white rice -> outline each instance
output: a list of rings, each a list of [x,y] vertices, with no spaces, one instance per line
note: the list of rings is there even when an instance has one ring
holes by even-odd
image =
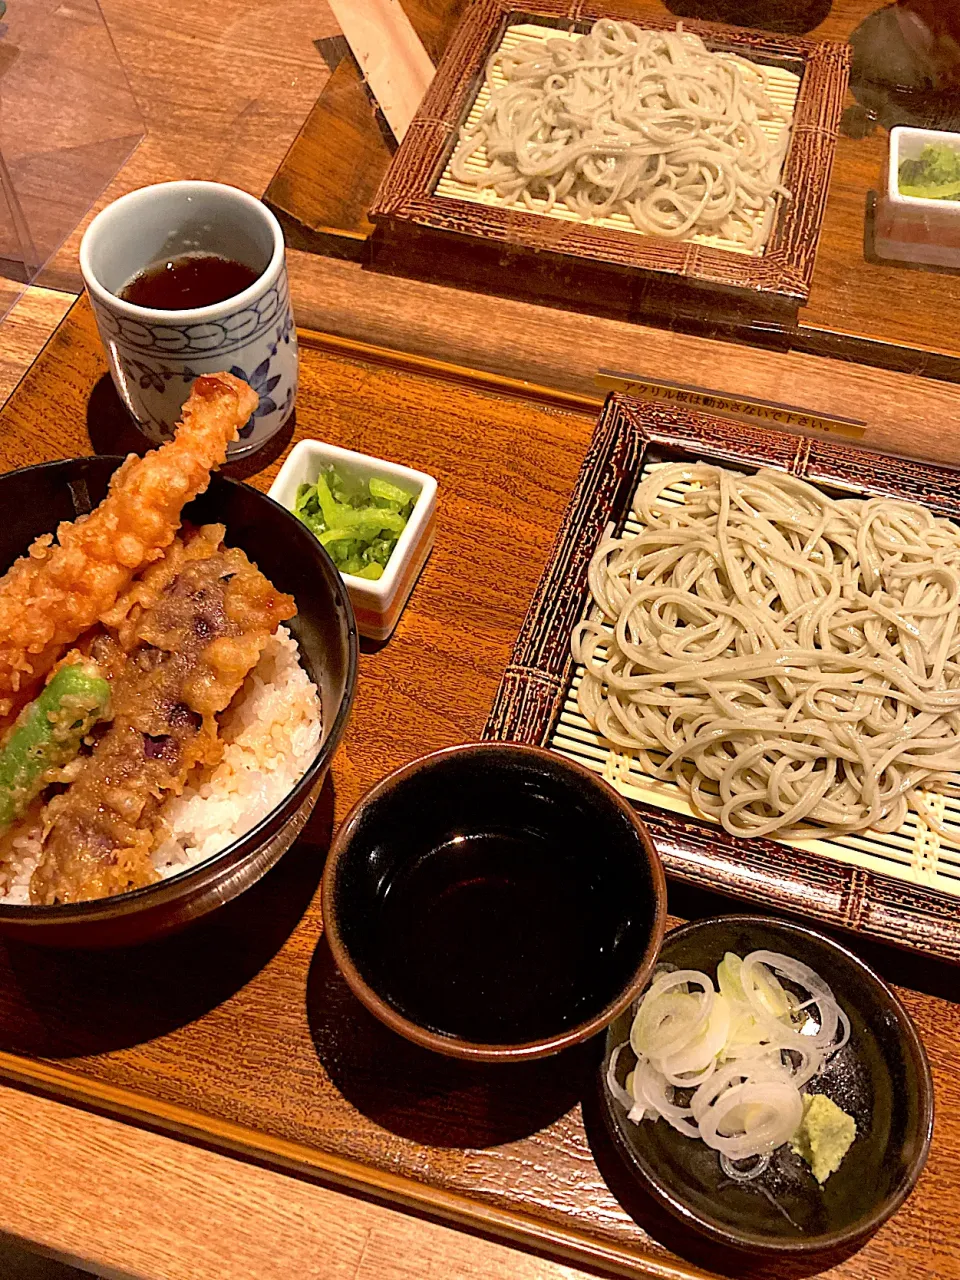
[[[5,893],[0,887],[0,898],[5,904],[16,905],[30,905],[29,891],[30,881],[34,870],[39,863],[42,849],[38,829],[16,837],[11,841],[15,855],[10,864],[3,868],[4,877],[10,876]]]
[[[316,757],[321,731],[321,706],[318,691],[299,662],[299,647],[287,628],[281,626],[268,642],[259,661],[221,722],[221,739],[226,745],[221,761],[211,775],[199,785],[187,785],[182,794],[167,801],[159,813],[169,834],[155,849],[152,860],[163,878],[209,858],[251,829],[280,803]],[[0,887],[0,900],[11,905],[29,905],[29,881],[40,857],[40,842],[35,831],[14,839],[15,864],[6,869],[11,878],[5,893]]]
[[[316,756],[321,730],[321,710],[318,691],[299,662],[299,646],[284,626],[268,641],[260,660],[221,723],[221,739],[227,744],[221,762],[208,780],[196,787],[188,785],[182,794],[167,801],[159,812],[171,835],[154,850],[153,862],[164,877],[217,853],[254,826],[280,803]]]

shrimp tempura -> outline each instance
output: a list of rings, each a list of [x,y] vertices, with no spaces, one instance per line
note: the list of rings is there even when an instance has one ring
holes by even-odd
[[[0,716],[7,716],[73,641],[108,611],[138,572],[163,555],[179,528],[182,507],[207,488],[211,471],[224,462],[227,447],[258,405],[258,396],[245,382],[227,373],[200,376],[195,382],[173,440],[141,458],[131,454],[113,476],[108,495],[92,513],[58,526],[56,543],[52,534],[43,534],[0,580]]]

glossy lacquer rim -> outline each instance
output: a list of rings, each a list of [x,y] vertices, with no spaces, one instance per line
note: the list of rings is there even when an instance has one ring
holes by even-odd
[[[328,855],[322,883],[322,911],[325,935],[336,963],[354,994],[372,1014],[394,1031],[422,1047],[450,1057],[483,1062],[520,1062],[546,1057],[580,1043],[601,1032],[627,1008],[644,987],[659,955],[666,926],[666,881],[661,861],[641,819],[613,788],[580,765],[543,748],[510,742],[465,743],[433,752],[387,774],[354,805],[337,834]],[[515,1044],[494,1044],[477,1042],[432,1032],[402,1015],[365,981],[353,960],[340,931],[335,892],[339,866],[350,850],[351,842],[365,812],[400,783],[453,757],[475,755],[510,756],[548,763],[551,770],[565,769],[588,785],[604,802],[613,804],[634,828],[653,884],[654,920],[644,952],[628,983],[597,1015],[554,1035]]]

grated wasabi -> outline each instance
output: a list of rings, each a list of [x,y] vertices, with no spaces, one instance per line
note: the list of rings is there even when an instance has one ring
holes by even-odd
[[[823,1094],[805,1095],[803,1102],[803,1117],[790,1143],[794,1152],[806,1161],[818,1183],[822,1186],[832,1173],[837,1170],[856,1137],[856,1124],[854,1119]]]
[[[898,191],[903,195],[916,198],[947,200],[960,200],[960,152],[945,144],[924,146],[918,158],[901,160],[898,170]]]

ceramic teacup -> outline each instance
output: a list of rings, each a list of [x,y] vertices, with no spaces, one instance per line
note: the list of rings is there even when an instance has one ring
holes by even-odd
[[[282,427],[293,409],[298,379],[297,343],[286,272],[282,231],[277,220],[261,201],[238,189],[213,182],[177,181],[142,188],[118,199],[98,214],[86,231],[80,249],[80,265],[118,394],[143,432],[154,444],[169,439],[194,379],[201,374],[226,370],[248,382],[260,396],[259,406],[229,451],[230,457],[243,456],[260,447]],[[237,260],[258,273],[251,286],[222,302],[187,310],[158,310],[124,301],[117,295],[134,276],[153,264],[198,251]]]

